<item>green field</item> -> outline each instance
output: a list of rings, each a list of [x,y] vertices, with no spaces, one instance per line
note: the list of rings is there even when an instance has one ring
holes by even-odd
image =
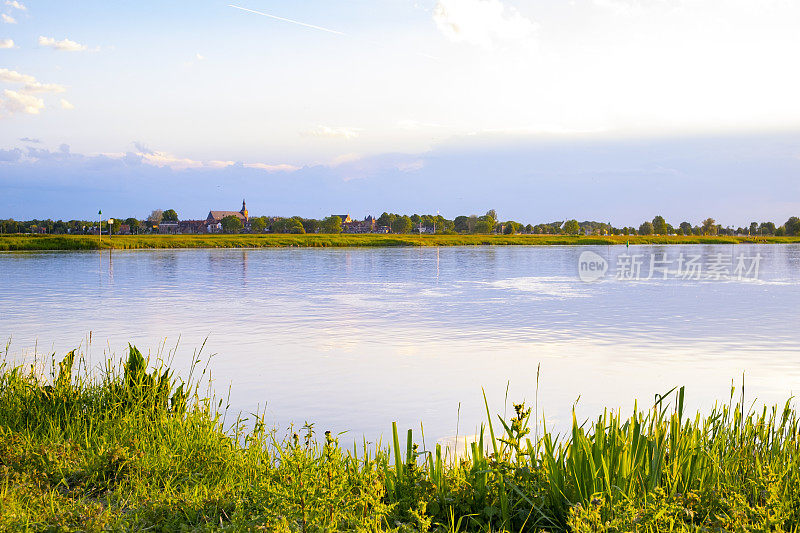
[[[633,408],[629,417],[610,410],[589,421],[573,420],[572,430],[560,437],[549,432],[526,405],[514,405],[512,418],[501,418],[486,404],[487,419],[477,441],[465,445],[459,457],[438,445],[423,447],[419,434],[400,432],[387,420],[388,445],[357,445],[307,425],[284,434],[268,429],[256,414],[243,421],[221,409],[222,401],[204,398],[197,383],[184,383],[165,368],[152,369],[133,346],[124,365],[107,364],[105,373],[92,376],[72,369],[87,367],[73,352],[54,365],[50,379],[28,366],[14,367],[0,361],[0,531],[250,531],[307,532],[360,531],[421,531],[654,532],[797,531],[800,526],[800,423],[792,403],[751,410],[731,396],[707,414],[686,415],[683,389],[666,392],[652,404]]]
[[[105,236],[101,239],[95,236],[43,235],[0,235],[0,251],[128,249],[185,248],[250,248],[273,247],[380,247],[403,246],[463,246],[486,245],[623,245],[627,242],[631,244],[724,244],[751,243],[800,243],[800,236],[790,237],[664,236],[577,236],[555,235],[436,235],[370,234],[241,234],[234,235],[206,234],[202,235],[171,235]]]

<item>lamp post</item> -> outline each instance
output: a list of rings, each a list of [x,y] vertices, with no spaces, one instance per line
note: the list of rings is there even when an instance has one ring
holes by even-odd
[[[102,240],[102,211],[100,210],[98,211],[99,223],[99,241],[101,244]]]

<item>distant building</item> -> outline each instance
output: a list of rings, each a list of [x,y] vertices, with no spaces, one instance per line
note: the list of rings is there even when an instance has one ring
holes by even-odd
[[[207,220],[183,220],[178,223],[178,233],[183,234],[192,234],[207,233]]]
[[[345,233],[375,233],[377,222],[371,215],[366,217],[363,221],[352,220],[348,215],[347,217],[348,221],[345,223],[343,218],[342,231]]]
[[[243,229],[249,229],[249,215],[246,206],[245,200],[243,200],[242,208],[239,212],[231,211],[210,211],[205,222],[206,228],[208,232],[218,232],[222,230],[221,220],[229,216],[233,216],[238,218],[242,221]]]
[[[333,215],[331,216],[336,216],[340,218],[342,223],[343,224],[347,224],[351,222],[352,222],[352,220],[349,214],[344,214],[346,215]]]
[[[178,234],[178,227],[179,223],[176,221],[163,221],[158,224],[158,234]]]

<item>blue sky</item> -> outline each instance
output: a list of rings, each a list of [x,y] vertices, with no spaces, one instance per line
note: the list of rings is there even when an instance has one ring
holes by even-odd
[[[225,2],[57,2],[0,0],[0,217],[88,218],[100,207],[114,214],[144,216],[153,208],[175,207],[186,217],[202,217],[210,209],[232,208],[246,195],[253,213],[322,216],[330,212],[377,213],[385,209],[404,212],[442,211],[448,217],[496,208],[504,218],[537,221],[575,217],[634,224],[657,213],[696,221],[709,215],[735,226],[756,218],[781,221],[800,212],[798,181],[800,166],[800,71],[792,67],[800,44],[800,4],[786,0],[548,0],[310,1],[236,0],[232,4],[333,31],[325,31],[231,7]]]

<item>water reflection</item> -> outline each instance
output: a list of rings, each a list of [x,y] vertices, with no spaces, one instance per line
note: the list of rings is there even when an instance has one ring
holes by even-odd
[[[233,409],[251,412],[266,405],[267,414],[276,425],[315,420],[318,428],[377,437],[395,420],[410,428],[423,422],[429,439],[453,435],[460,401],[462,434],[470,434],[482,418],[481,387],[485,387],[492,404],[500,411],[509,379],[511,400],[533,399],[537,364],[543,365],[538,404],[552,426],[568,420],[576,397],[580,416],[593,415],[606,406],[631,407],[634,397],[648,402],[654,394],[684,383],[695,407],[725,398],[731,381],[747,371],[748,391],[770,401],[787,398],[800,384],[800,333],[796,328],[800,290],[800,247],[794,245],[682,246],[680,252],[707,255],[745,251],[763,254],[760,279],[754,281],[689,281],[671,278],[624,282],[611,279],[593,283],[579,282],[576,263],[581,252],[590,248],[613,264],[624,252],[678,254],[676,247],[496,247],[373,249],[166,250],[62,253],[1,254],[0,335],[13,338],[12,355],[31,355],[37,340],[39,353],[62,352],[84,343],[96,364],[111,353],[121,356],[129,340],[154,353],[166,338],[170,345],[181,339],[174,362],[186,370],[195,350],[208,337],[207,353],[216,353],[212,365],[218,391],[226,393],[230,383]],[[92,330],[93,344],[84,339]]]

